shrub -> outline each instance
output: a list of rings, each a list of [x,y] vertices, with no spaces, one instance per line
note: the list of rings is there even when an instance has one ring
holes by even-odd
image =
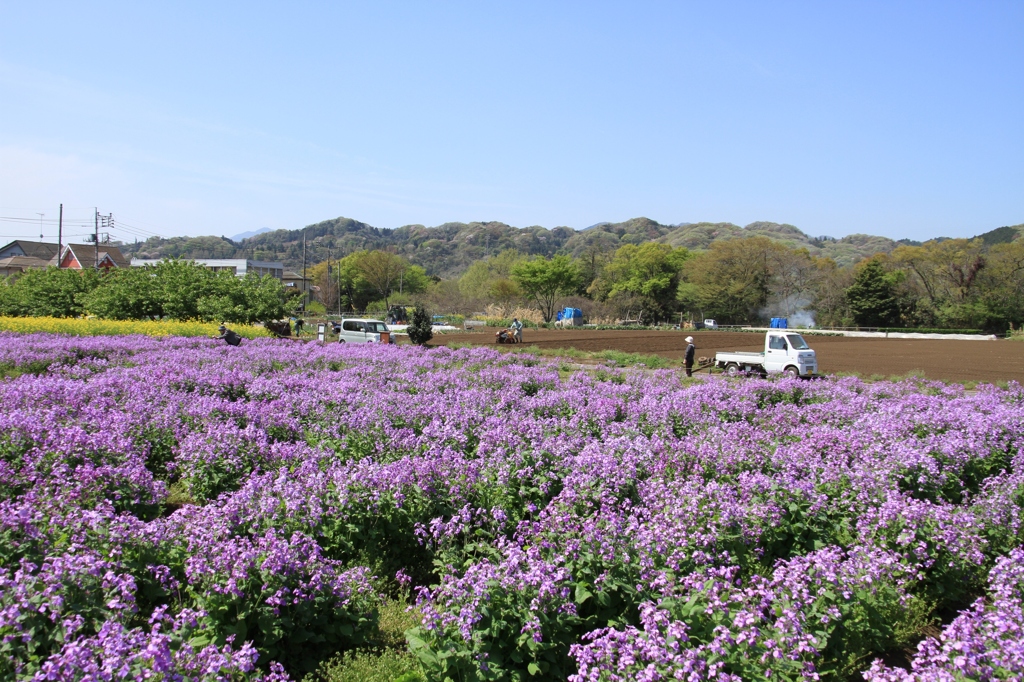
[[[433,336],[431,316],[424,306],[419,306],[414,311],[408,328],[408,332],[410,339],[414,344],[425,345]]]

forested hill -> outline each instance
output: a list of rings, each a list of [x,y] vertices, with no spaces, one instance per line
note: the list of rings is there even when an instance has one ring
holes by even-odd
[[[642,217],[619,223],[603,223],[578,231],[565,227],[550,229],[538,226],[518,228],[499,222],[448,223],[434,227],[410,225],[394,229],[377,228],[355,220],[343,217],[314,224],[300,230],[278,230],[264,233],[236,242],[224,237],[181,237],[169,239],[153,238],[145,242],[123,245],[122,252],[138,258],[180,257],[185,258],[252,258],[258,260],[283,261],[289,269],[302,268],[303,233],[306,239],[306,261],[310,264],[337,257],[364,249],[388,249],[425,268],[429,274],[445,277],[457,276],[476,260],[513,248],[525,254],[551,256],[560,252],[576,257],[612,251],[622,245],[654,241],[704,251],[714,240],[763,235],[792,247],[805,247],[812,255],[830,257],[843,266],[879,252],[888,253],[901,243],[884,237],[856,234],[839,239],[808,236],[792,225],[758,221],[743,227],[729,223],[692,223],[668,226]],[[1000,228],[980,236],[994,243],[1011,240],[1021,233],[1021,226]]]

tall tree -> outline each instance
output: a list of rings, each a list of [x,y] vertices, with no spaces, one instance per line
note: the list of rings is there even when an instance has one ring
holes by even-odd
[[[547,323],[554,317],[559,297],[573,293],[578,285],[580,275],[578,266],[567,256],[561,255],[553,257],[549,260],[539,257],[520,262],[512,268],[512,278],[524,293],[537,307]]]
[[[811,307],[815,314],[817,324],[823,326],[849,326],[852,322],[846,292],[853,282],[853,268],[840,268],[832,258],[813,258],[814,269],[810,275]]]
[[[710,249],[687,262],[684,268],[685,285],[679,288],[680,302],[685,299],[700,310],[701,314],[728,323],[747,323],[762,316],[771,294],[777,254],[787,247],[764,237],[756,236],[747,238],[716,241],[712,243]]]
[[[937,308],[949,303],[963,304],[973,298],[980,274],[986,266],[985,245],[982,239],[931,240],[919,246],[900,246],[891,255],[894,262],[908,269],[924,288],[932,304]]]
[[[591,285],[590,290],[600,300],[613,299],[622,294],[639,299],[647,312],[645,316],[655,320],[662,319],[669,314],[674,304],[682,266],[692,256],[686,248],[673,248],[667,245],[648,242],[638,246],[630,244],[624,245],[617,250],[609,263],[602,268],[601,275]]]
[[[1014,242],[994,245],[988,253],[988,264],[982,275],[980,286],[982,290],[981,298],[993,318],[993,326],[1004,330],[1010,323],[1019,328],[1024,324],[1024,238],[1019,238]]]
[[[854,320],[860,326],[880,327],[893,326],[900,322],[900,307],[894,277],[887,273],[880,259],[873,258],[864,262],[857,273],[853,283],[846,291],[846,297]]]
[[[378,292],[385,303],[385,307],[388,308],[388,300],[393,290],[397,289],[398,285],[409,266],[405,259],[390,252],[375,250],[363,253],[357,262],[357,268],[367,282]]]
[[[810,285],[815,266],[806,248],[795,249],[783,248],[772,251],[772,276],[769,288],[773,308],[788,318],[811,302],[804,296]]]

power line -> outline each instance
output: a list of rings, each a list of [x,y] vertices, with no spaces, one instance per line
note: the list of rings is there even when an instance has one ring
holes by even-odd
[[[166,238],[161,233],[127,222],[119,218],[114,218],[111,213],[107,216],[100,216],[107,221],[115,221],[118,228],[125,232],[138,236]],[[0,222],[8,222],[18,224],[37,224],[57,226],[60,219],[32,218],[26,218],[15,216],[0,216]],[[92,217],[91,218],[77,220],[70,218],[64,218],[63,225],[70,226],[90,227],[94,221]]]

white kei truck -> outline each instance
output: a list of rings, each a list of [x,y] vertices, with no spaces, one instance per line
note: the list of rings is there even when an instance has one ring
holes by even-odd
[[[761,352],[717,352],[715,358],[715,366],[722,369],[728,376],[737,376],[744,372],[754,373],[764,375],[771,373],[782,373],[790,377],[812,378],[818,371],[816,353],[808,345],[800,334],[784,330],[768,332],[765,337],[765,350]]]

